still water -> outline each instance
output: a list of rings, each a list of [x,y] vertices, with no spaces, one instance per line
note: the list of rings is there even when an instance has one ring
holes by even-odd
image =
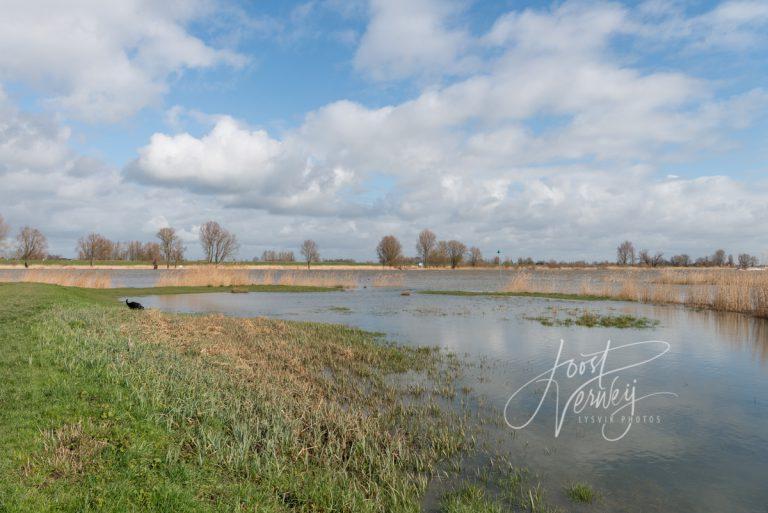
[[[744,316],[619,302],[584,302],[512,297],[463,297],[418,294],[418,288],[481,290],[494,290],[502,282],[498,276],[486,271],[482,273],[418,273],[397,287],[375,288],[365,285],[350,291],[306,294],[294,293],[209,294],[142,297],[145,306],[180,312],[218,312],[238,316],[267,316],[285,319],[341,323],[383,333],[390,339],[404,344],[438,346],[476,362],[485,362],[482,371],[473,366],[463,379],[473,395],[484,399],[497,419],[493,438],[498,450],[537,474],[548,491],[547,499],[569,511],[768,512],[768,322]],[[598,313],[626,313],[659,321],[655,327],[641,330],[633,329],[544,326],[528,317],[586,309]],[[566,402],[574,391],[598,391],[602,388],[636,400],[618,400],[607,408],[593,405],[581,410]],[[576,481],[590,483],[601,495],[600,501],[586,509],[569,504],[562,490],[563,484]],[[588,380],[597,375],[588,364],[579,369],[578,363],[588,359],[579,355],[604,352],[609,340],[612,348],[644,341],[658,341],[609,351],[602,368],[605,375],[600,382]],[[624,404],[635,404],[634,416],[627,407],[614,415],[614,424],[599,421]],[[560,363],[574,358],[575,366],[552,369],[562,344]],[[515,431],[504,423],[504,409],[511,397],[506,419],[516,427],[530,420],[526,427]],[[400,295],[404,284],[415,291],[409,296]],[[540,374],[545,380],[523,387]],[[556,437],[556,421],[562,418],[562,425]]]

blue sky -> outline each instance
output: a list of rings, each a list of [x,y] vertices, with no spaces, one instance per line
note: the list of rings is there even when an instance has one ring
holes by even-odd
[[[96,230],[114,239],[151,240],[159,227],[172,225],[185,237],[190,256],[197,255],[196,231],[201,223],[214,218],[239,235],[244,259],[268,249],[296,249],[304,238],[316,238],[325,255],[370,259],[381,235],[399,236],[410,254],[418,231],[428,226],[444,239],[457,238],[490,254],[499,248],[512,257],[610,259],[622,239],[665,253],[707,254],[722,246],[732,253],[746,251],[765,256],[768,240],[758,227],[768,222],[765,175],[767,120],[768,3],[757,1],[538,2],[434,0],[318,0],[306,2],[156,2],[124,0],[116,8],[85,0],[65,4],[42,1],[6,3],[0,25],[0,213],[14,230],[29,223],[48,235],[52,252],[72,256],[77,237]]]

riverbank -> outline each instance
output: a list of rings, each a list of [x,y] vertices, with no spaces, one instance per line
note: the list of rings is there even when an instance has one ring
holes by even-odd
[[[429,349],[414,349],[383,343],[373,334],[342,326],[260,319],[236,319],[218,315],[190,316],[131,311],[106,297],[107,291],[78,290],[38,284],[0,284],[0,342],[4,345],[0,361],[4,378],[0,387],[0,446],[5,456],[0,464],[0,503],[12,511],[240,511],[417,511],[423,491],[434,468],[461,450],[466,445],[460,420],[438,413],[433,400],[417,401],[388,378],[408,373],[431,375],[443,387],[450,387],[451,377],[442,353]]]

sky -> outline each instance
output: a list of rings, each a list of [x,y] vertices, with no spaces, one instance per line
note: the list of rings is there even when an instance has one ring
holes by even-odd
[[[705,255],[721,247],[732,253],[750,252],[768,260],[768,4],[765,0],[600,2],[594,1],[543,2],[460,0],[160,1],[0,0],[0,213],[15,233],[23,224],[39,228],[48,238],[50,252],[74,257],[77,238],[94,231],[116,240],[152,240],[160,227],[173,226],[183,236],[191,258],[201,254],[196,234],[201,223],[214,219],[239,236],[241,259],[249,259],[267,249],[296,250],[304,239],[316,239],[322,256],[373,260],[378,239],[391,233],[401,240],[406,254],[414,254],[418,231],[430,227],[442,240],[457,239],[492,256],[601,260],[614,259],[616,246],[625,238],[655,253]]]

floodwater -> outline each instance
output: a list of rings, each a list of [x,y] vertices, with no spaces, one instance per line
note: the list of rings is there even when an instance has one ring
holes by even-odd
[[[462,381],[487,403],[489,414],[497,416],[492,435],[495,449],[537,474],[547,492],[546,499],[568,511],[697,512],[768,512],[768,322],[741,315],[692,310],[676,306],[656,306],[619,302],[585,302],[516,297],[451,296],[419,294],[418,289],[497,290],[505,279],[491,271],[473,272],[407,272],[397,287],[373,287],[363,278],[358,289],[323,293],[223,293],[142,297],[145,306],[178,312],[219,312],[236,316],[259,316],[346,324],[386,334],[389,339],[405,344],[438,346],[484,365],[471,367]],[[657,327],[633,329],[546,326],[527,317],[560,315],[586,310],[606,314],[628,313],[658,321]],[[590,483],[602,497],[587,509],[567,502],[562,486],[575,481]],[[579,404],[579,389],[586,399],[615,389],[608,402]],[[573,360],[573,365],[562,365],[553,371],[558,353],[560,363]]]

